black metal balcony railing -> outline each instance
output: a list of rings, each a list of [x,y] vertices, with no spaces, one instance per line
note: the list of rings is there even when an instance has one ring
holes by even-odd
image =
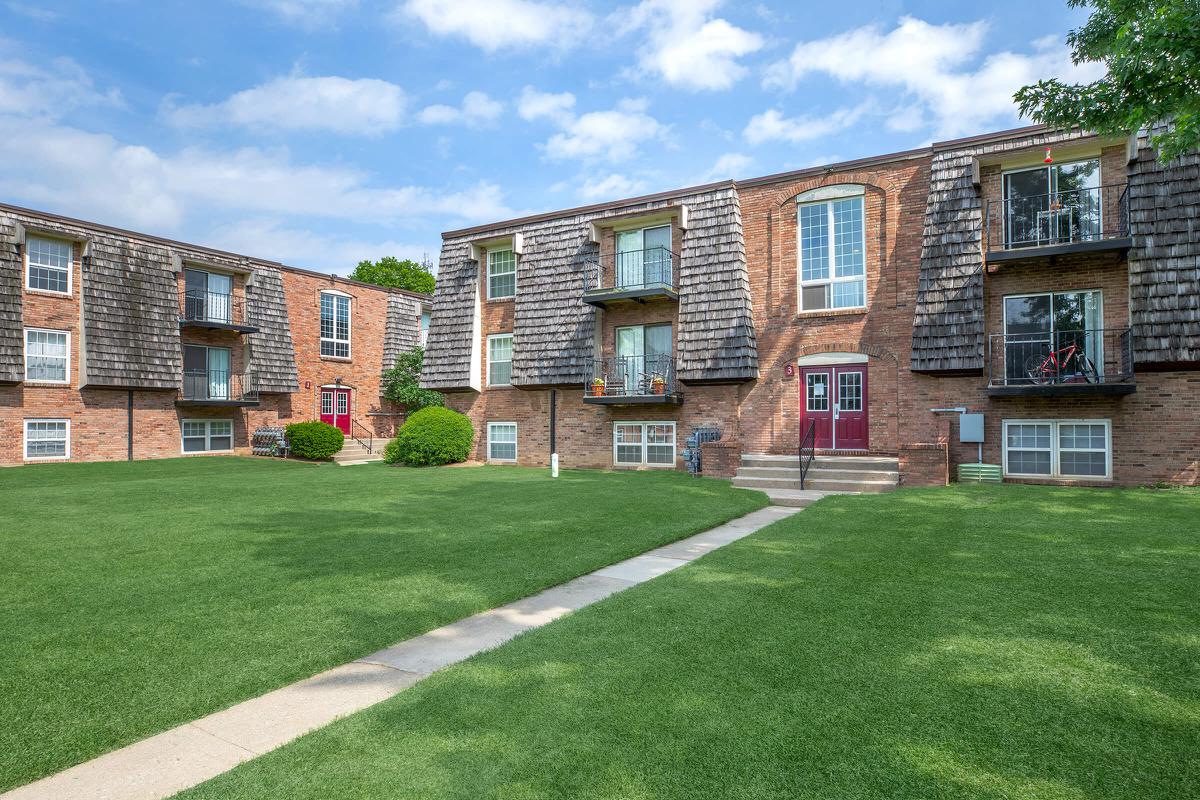
[[[662,287],[675,288],[676,266],[679,256],[665,247],[652,247],[641,250],[604,253],[589,258],[584,290],[609,289],[618,291]]]
[[[200,290],[186,290],[184,296],[183,320],[187,322],[237,326],[246,325],[246,306],[244,302],[230,294]]]
[[[1013,334],[998,334],[988,337],[988,374],[990,386],[1023,387],[1054,386],[1068,384],[1099,384],[1128,382],[1133,380],[1132,329],[1093,329]]]
[[[1123,238],[1129,235],[1127,185],[1110,185],[1083,189],[1075,189],[1042,195],[988,201],[985,218],[986,248],[990,251],[1052,246]]]
[[[182,398],[187,401],[228,402],[257,402],[260,397],[256,373],[235,373],[219,370],[185,370],[183,375]]]
[[[672,355],[612,357],[595,361],[591,379],[586,390],[588,395],[594,397],[645,397],[674,395],[677,389],[675,368]]]

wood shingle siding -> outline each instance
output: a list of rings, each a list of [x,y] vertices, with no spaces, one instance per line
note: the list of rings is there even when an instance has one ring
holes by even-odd
[[[598,209],[571,211],[560,217],[542,216],[507,226],[473,230],[444,240],[422,381],[429,389],[470,389],[472,354],[480,335],[474,324],[480,265],[470,258],[470,242],[522,233],[524,253],[518,260],[517,289],[514,305],[512,385],[525,387],[581,384],[589,380],[596,352],[596,309],[582,302],[587,274],[599,253],[599,245],[589,239],[589,223],[608,218],[633,215],[679,205],[688,207],[688,225],[682,236],[678,280],[680,291],[678,361],[682,380],[718,382],[752,379],[757,376],[757,354],[751,314],[750,290],[738,196],[731,182],[697,192],[622,205],[613,203]]]
[[[0,383],[16,383],[22,381],[24,372],[23,359],[22,302],[23,266],[18,249],[16,231],[16,221],[10,217],[0,215]]]
[[[421,383],[424,388],[443,390],[462,390],[471,388],[471,369],[473,340],[477,335],[475,324],[476,295],[478,283],[478,264],[470,258],[470,249],[466,241],[443,242],[439,260],[438,276],[429,331],[423,365]]]
[[[409,296],[392,293],[388,295],[387,313],[383,349],[383,358],[381,370],[385,372],[394,367],[397,360],[401,355],[420,344],[421,305],[419,301]]]
[[[1132,248],[1129,254],[1130,313],[1134,334],[1134,357],[1136,363],[1172,363],[1200,361],[1200,153],[1192,152],[1165,164],[1160,163],[1146,136],[1141,136],[1136,160],[1130,166],[1128,194]]]
[[[250,349],[250,370],[254,372],[261,392],[274,393],[296,392],[299,388],[295,355],[281,273],[277,268],[260,265],[255,265],[246,289],[248,322],[260,330],[249,335]]]
[[[166,248],[106,235],[97,235],[92,238],[89,257],[84,262],[82,293],[84,334],[86,345],[86,385],[92,387],[155,389],[177,389],[181,384],[182,357],[179,330],[179,303],[177,277],[171,267],[170,253]]]
[[[994,141],[948,143],[949,147],[934,146],[923,236],[920,272],[915,307],[911,369],[928,372],[981,370],[984,365],[983,199],[973,181],[973,161],[977,158],[1082,138],[1087,135],[1078,131],[1056,132],[1040,130],[1023,136],[1007,137]]]

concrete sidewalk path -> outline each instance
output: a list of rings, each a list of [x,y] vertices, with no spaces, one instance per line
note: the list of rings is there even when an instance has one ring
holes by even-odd
[[[802,509],[769,506],[707,531],[590,573],[532,596],[449,624],[365,657],[170,730],[0,795],[0,800],[159,800],[205,781],[347,715],[386,700],[434,672],[495,647],[524,632],[539,627],[633,585],[646,582]]]

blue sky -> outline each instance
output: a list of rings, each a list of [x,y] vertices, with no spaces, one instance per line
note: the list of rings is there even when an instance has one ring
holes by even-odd
[[[1012,90],[1041,76],[1094,79],[1095,65],[1071,66],[1064,33],[1085,18],[1062,2],[954,3],[738,3],[713,0],[649,0],[615,3],[526,0],[212,0],[178,2],[0,0],[0,200],[339,273],[366,256],[436,257],[441,230],[730,177],[741,178],[914,147],[933,141],[1021,124],[1010,101]]]

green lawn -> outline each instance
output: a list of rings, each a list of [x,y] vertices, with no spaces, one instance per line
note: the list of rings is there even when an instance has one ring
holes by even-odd
[[[885,496],[835,497],[675,572],[625,592],[446,671],[387,701],[185,793],[187,800],[482,798],[700,798],[848,800],[862,798],[975,798],[1023,800],[1178,800],[1200,796],[1200,496],[1194,492],[1111,491],[1002,486],[903,491]]]
[[[410,470],[374,465],[348,468],[239,458],[208,458],[113,464],[50,465],[0,470],[0,571],[0,790],[15,786],[447,623],[515,599],[764,506],[765,495],[675,473],[566,472],[553,481],[546,470],[489,467]]]

